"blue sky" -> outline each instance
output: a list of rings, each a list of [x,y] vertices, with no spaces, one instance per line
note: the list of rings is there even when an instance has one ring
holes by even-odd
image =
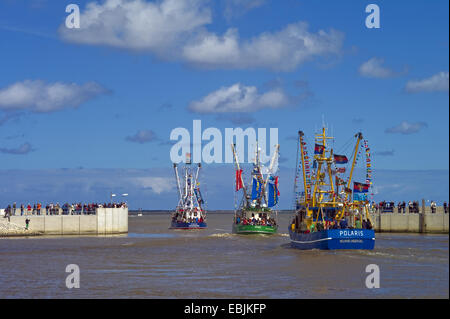
[[[15,180],[2,185],[1,207],[12,201],[29,201],[44,197],[42,189],[60,188],[48,201],[82,200],[87,197],[100,201],[107,200],[110,191],[130,192],[130,206],[171,209],[176,190],[169,155],[171,146],[168,142],[171,130],[177,127],[192,128],[192,120],[201,118],[203,127],[217,127],[223,131],[227,127],[278,127],[286,196],[280,199],[280,207],[291,207],[292,170],[295,165],[296,141],[291,139],[299,129],[304,131],[311,145],[314,130],[320,127],[323,117],[333,131],[337,150],[360,129],[368,140],[373,154],[374,184],[379,187],[375,198],[399,200],[405,197],[434,196],[437,201],[448,200],[449,134],[449,92],[448,87],[449,33],[448,1],[308,1],[232,0],[96,1],[9,0],[0,2],[0,181]],[[231,195],[210,198],[210,209],[232,208],[232,165],[211,165],[204,170],[210,177],[209,186],[217,192]],[[64,27],[68,3],[77,3],[81,10],[81,29],[74,33]],[[368,29],[365,25],[365,6],[375,2],[381,11],[381,29]],[[399,189],[409,189],[411,178],[417,185],[413,191],[396,193],[388,188],[394,184]],[[128,175],[139,179],[129,183],[123,180]],[[63,180],[66,189],[56,180]],[[161,188],[151,187],[156,182]]]

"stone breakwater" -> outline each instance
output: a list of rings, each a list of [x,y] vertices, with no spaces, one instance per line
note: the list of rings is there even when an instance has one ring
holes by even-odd
[[[95,215],[38,215],[16,216],[10,216],[10,223],[7,218],[0,217],[0,236],[16,236],[37,235],[41,234],[46,235],[93,235],[116,234],[128,233],[128,208],[97,208]],[[25,230],[25,220],[30,218],[29,230]]]
[[[30,229],[26,231],[25,226],[21,226],[14,223],[8,222],[7,218],[2,218],[2,220],[0,220],[0,237],[24,236],[35,236],[43,234],[41,233]]]
[[[405,213],[398,213],[397,208],[395,209],[393,213],[383,213],[379,212],[371,214],[371,219],[374,225],[375,232],[401,232],[424,233],[438,233],[442,234],[449,233],[449,213],[445,213],[442,207],[438,207],[433,214],[430,207],[421,206],[418,213],[409,213],[407,209]]]

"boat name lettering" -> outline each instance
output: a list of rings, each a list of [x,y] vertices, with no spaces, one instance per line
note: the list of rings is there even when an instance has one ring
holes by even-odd
[[[348,230],[341,230],[339,233],[340,236],[360,236],[362,237],[364,233],[362,232],[364,231]]]

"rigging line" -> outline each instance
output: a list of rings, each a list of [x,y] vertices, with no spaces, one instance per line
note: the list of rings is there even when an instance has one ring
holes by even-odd
[[[347,141],[338,149],[337,153],[339,154],[343,153],[345,154],[350,146],[351,146],[352,142],[352,141],[354,137],[350,137],[348,141]]]
[[[297,200],[297,180],[299,176],[299,165],[300,167],[299,160],[299,155],[300,141],[300,137],[297,137],[297,145],[296,164],[296,169],[294,183],[294,209],[296,208]]]

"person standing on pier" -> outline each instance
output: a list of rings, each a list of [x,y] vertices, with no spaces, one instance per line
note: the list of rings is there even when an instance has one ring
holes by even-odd
[[[443,204],[444,213],[447,214],[447,208],[448,210],[447,204],[445,201]]]
[[[431,211],[433,214],[436,213],[436,202],[432,201],[431,202]]]

